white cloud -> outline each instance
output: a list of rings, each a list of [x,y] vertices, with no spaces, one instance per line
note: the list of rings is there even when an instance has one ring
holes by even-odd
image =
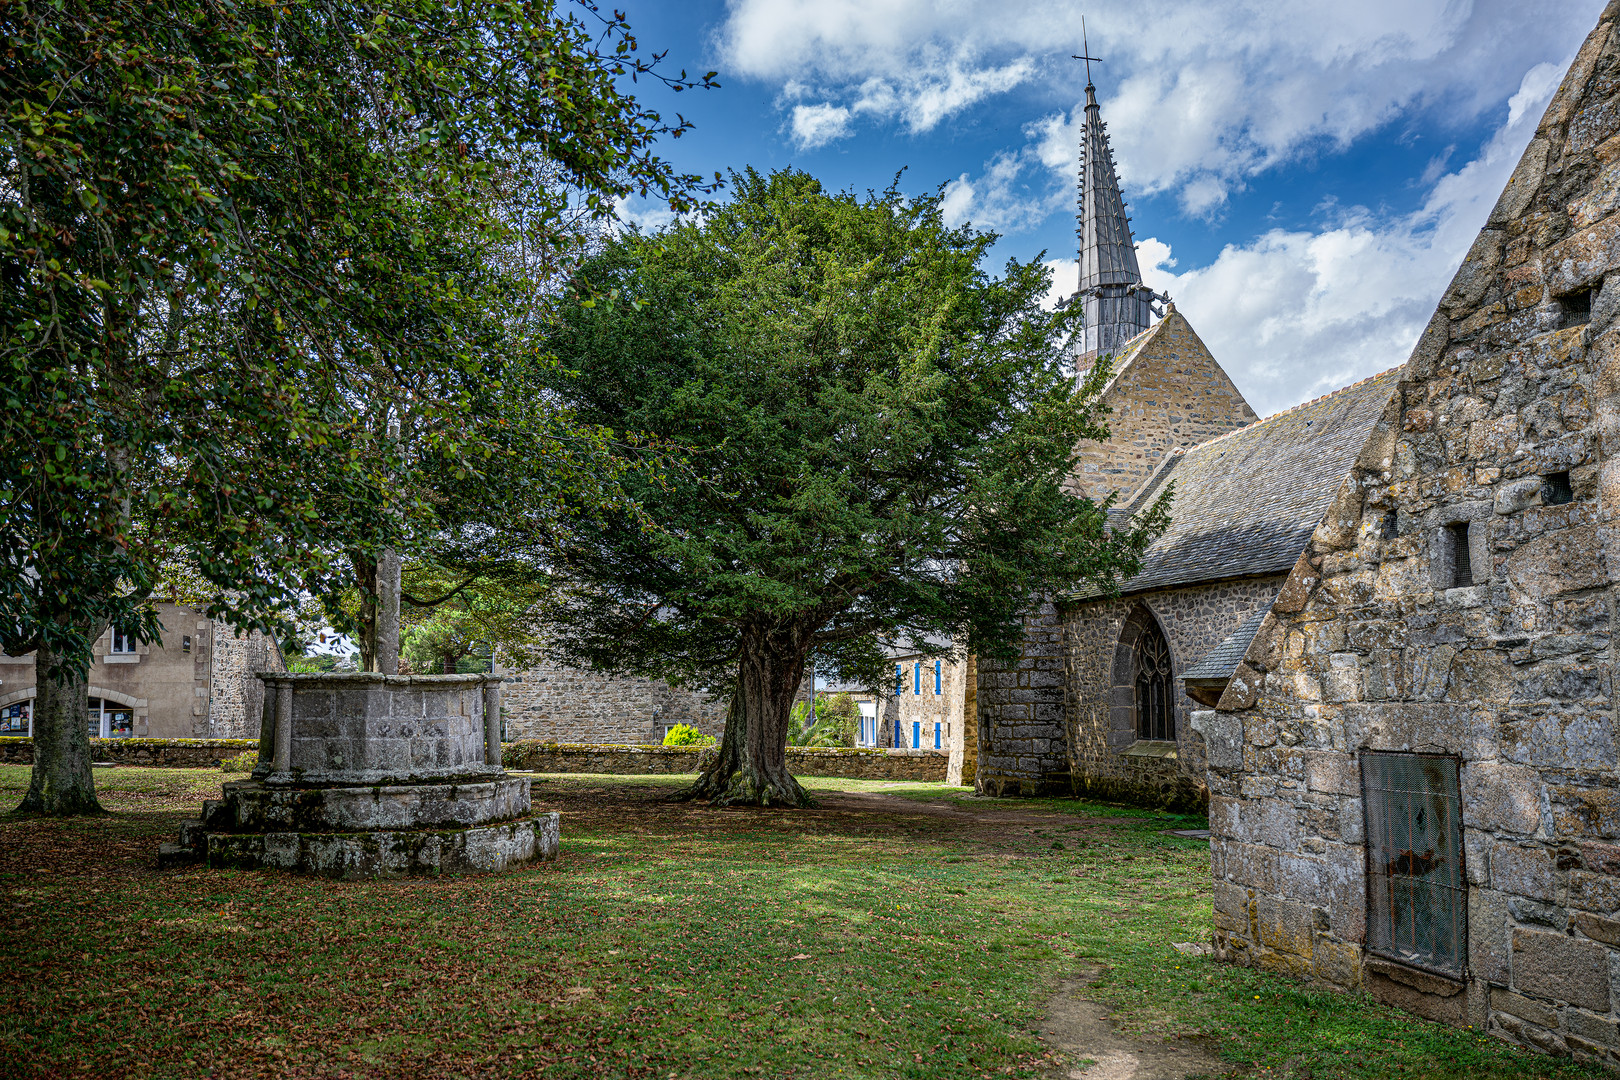
[[[1472,244],[1518,160],[1557,84],[1536,68],[1525,76],[1506,121],[1476,159],[1439,179],[1422,209],[1408,215],[1383,219],[1360,207],[1342,213],[1319,232],[1272,230],[1247,243],[1227,246],[1211,265],[1177,272],[1170,246],[1150,237],[1138,246],[1145,281],[1158,291],[1168,292],[1258,412],[1263,416],[1404,362],[1464,254]],[[1078,278],[1071,259],[1053,265],[1067,279],[1052,292],[1071,293]]]
[[[1081,76],[1067,54],[1080,51],[1080,14],[1087,13],[1093,54],[1106,58],[1096,74],[1123,181],[1140,192],[1177,191],[1192,213],[1217,212],[1226,193],[1268,168],[1347,143],[1415,107],[1430,107],[1460,124],[1501,103],[1501,76],[1540,56],[1548,61],[1531,70],[1554,83],[1562,69],[1549,61],[1565,54],[1596,20],[1605,0],[1560,0],[1553,18],[1542,0],[1369,0],[1301,6],[1297,0],[1054,0],[1039,4],[986,4],[963,0],[731,0],[718,42],[726,67],[749,78],[780,84],[813,83],[830,108],[842,103],[854,113],[923,133],[988,96],[1019,87],[1046,103],[1039,157],[1067,180],[1077,143]]]
[[[1030,159],[1026,153],[1004,153],[998,155],[988,164],[984,173],[976,182],[965,173],[946,185],[941,205],[942,214],[946,224],[954,227],[971,222],[977,229],[1006,233],[1034,227],[1067,202],[1066,193],[1052,190],[1043,183],[1030,183]]]
[[[674,223],[679,216],[669,208],[668,204],[649,199],[627,197],[618,198],[615,202],[615,216],[619,221],[633,225],[645,234],[659,231]]]
[[[815,105],[798,105],[793,108],[791,116],[791,131],[797,146],[803,150],[812,150],[849,135],[851,114],[849,108],[823,103]]]

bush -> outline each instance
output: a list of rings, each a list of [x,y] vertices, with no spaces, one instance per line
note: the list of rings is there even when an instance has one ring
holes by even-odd
[[[691,746],[708,747],[716,745],[716,738],[701,733],[696,727],[683,724],[677,724],[666,733],[663,742],[664,746]]]
[[[221,761],[222,772],[243,774],[250,773],[257,763],[258,757],[257,749],[247,751],[230,758]]]
[[[338,664],[338,658],[330,655],[316,655],[314,656],[294,656],[286,658],[286,665],[289,673],[300,674],[316,674],[334,671]]]
[[[801,702],[794,706],[789,729],[788,745],[811,747],[852,747],[856,745],[859,717],[858,707],[848,693],[817,694],[813,703]]]

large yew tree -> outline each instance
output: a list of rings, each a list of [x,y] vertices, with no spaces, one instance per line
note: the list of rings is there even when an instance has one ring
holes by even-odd
[[[1098,397],[1106,363],[1077,387],[1062,355],[1072,317],[1041,308],[1050,277],[1040,261],[1010,261],[998,277],[983,267],[993,236],[944,224],[937,198],[829,193],[802,171],[735,175],[732,201],[654,235],[626,234],[585,267],[550,340],[567,376],[554,389],[582,420],[643,437],[685,457],[661,474],[632,478],[644,517],[606,515],[578,531],[566,554],[573,588],[552,613],[558,650],[571,659],[631,672],[679,678],[733,693],[729,722],[719,752],[688,794],[727,803],[801,807],[809,798],[784,765],[790,710],[812,656],[861,656],[860,643],[903,635],[951,637],[978,654],[1007,655],[1018,646],[1022,611],[1043,592],[1090,582],[1106,588],[1137,569],[1140,552],[1163,525],[1164,509],[1108,530],[1105,507],[1061,491],[1079,441],[1106,437]]]
[[[422,494],[398,480],[408,463],[386,431],[402,411],[436,433],[430,452],[471,484],[487,455],[460,416],[475,390],[500,377],[501,358],[522,355],[533,292],[510,281],[532,272],[530,255],[563,247],[578,217],[606,214],[621,195],[654,193],[682,206],[698,185],[654,154],[656,138],[681,131],[625,93],[629,77],[655,74],[620,16],[552,0],[422,0],[377,4],[329,0],[16,0],[0,8],[0,649],[38,658],[33,781],[21,809],[50,814],[97,812],[83,705],[94,643],[110,623],[141,640],[157,640],[152,594],[163,563],[182,562],[213,589],[211,612],[244,629],[284,627],[301,594],[348,585],[339,557],[391,545]]]

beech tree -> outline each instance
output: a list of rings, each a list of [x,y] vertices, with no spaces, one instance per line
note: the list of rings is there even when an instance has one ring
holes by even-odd
[[[491,252],[560,250],[577,215],[605,215],[622,194],[651,193],[685,208],[702,189],[700,178],[678,174],[653,151],[656,139],[683,131],[627,95],[620,78],[659,77],[621,17],[548,0],[420,0],[382,7],[339,0],[20,0],[0,6],[0,418],[0,649],[37,655],[33,781],[20,809],[47,814],[97,813],[83,710],[92,645],[110,623],[142,641],[159,633],[150,595],[164,559],[185,563],[214,589],[208,611],[242,629],[284,629],[300,595],[342,587],[341,553],[391,544],[419,490],[395,482],[404,464],[380,421],[407,406],[433,437],[432,452],[475,478],[481,454],[454,419],[510,347],[534,291],[510,287],[514,268]],[[680,88],[713,82],[683,74],[665,80]]]
[[[808,174],[789,170],[763,176],[751,170],[732,179],[734,198],[703,216],[652,235],[627,234],[579,271],[576,301],[560,313],[550,343],[564,370],[554,389],[581,420],[682,447],[685,463],[656,479],[626,479],[653,529],[622,513],[585,523],[565,547],[571,587],[551,612],[557,650],[577,663],[704,684],[733,694],[725,736],[712,762],[686,795],[718,802],[797,807],[810,801],[784,764],[792,704],[813,653],[822,667],[869,661],[876,638],[944,636],[979,654],[1011,655],[1021,636],[1021,612],[1042,593],[1089,582],[1108,589],[1138,568],[1140,553],[1166,523],[1166,504],[1109,530],[1106,507],[1061,490],[1080,440],[1104,438],[1101,363],[1077,387],[1062,352],[1074,316],[1040,307],[1050,279],[1038,256],[993,276],[981,267],[994,235],[945,226],[937,197],[829,194]]]

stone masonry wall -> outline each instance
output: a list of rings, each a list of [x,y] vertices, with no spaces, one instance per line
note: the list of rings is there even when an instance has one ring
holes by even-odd
[[[957,712],[961,722],[953,727],[950,747],[947,783],[974,786],[977,770],[978,732],[977,683],[977,658],[969,655],[964,664],[960,683],[961,705]]]
[[[660,743],[665,726],[683,722],[717,738],[723,731],[727,704],[705,693],[678,689],[658,680],[612,675],[558,665],[546,665],[509,673],[502,686],[506,738],[513,740],[618,744]]]
[[[963,662],[941,659],[940,693],[935,693],[934,670],[935,660],[906,655],[896,660],[901,669],[899,693],[892,695],[892,703],[885,701],[879,716],[887,718],[886,730],[880,730],[878,745],[912,749],[913,729],[918,737],[918,749],[934,749],[934,725],[939,724],[941,739],[940,749],[948,750],[960,719],[963,698],[962,691]],[[921,693],[917,692],[916,667],[921,664]]]
[[[217,767],[221,761],[258,749],[258,739],[158,739],[134,737],[135,738],[89,739],[91,760],[129,766],[172,767]],[[31,765],[33,760],[33,740],[26,737],[0,737],[0,765]]]
[[[1184,317],[1171,305],[1164,318],[1129,348],[1116,367],[1115,379],[1103,398],[1113,411],[1106,419],[1112,436],[1104,442],[1081,444],[1069,489],[1099,501],[1115,490],[1127,497],[1150,473],[1169,449],[1193,446],[1259,419]]]
[[[976,682],[978,743],[975,789],[982,794],[1009,795],[1069,794],[1071,790],[1064,727],[1063,630],[1055,607],[1049,601],[1024,618],[1024,646],[1020,657],[1010,664],[979,656]]]
[[[1200,707],[1185,695],[1180,676],[1238,628],[1245,619],[1274,598],[1285,576],[1218,582],[1084,602],[1064,608],[1065,713],[1069,762],[1076,792],[1094,797],[1152,805],[1201,806],[1207,798],[1203,743],[1188,727],[1191,711]],[[1135,700],[1129,647],[1121,644],[1121,631],[1134,611],[1145,608],[1157,621],[1169,645],[1176,679],[1176,737],[1173,757],[1159,743],[1139,743],[1136,733]]]
[[[702,750],[694,747],[614,746],[587,744],[562,744],[527,741],[507,744],[502,751],[505,767],[548,773],[580,773],[626,775],[697,774]],[[943,751],[789,747],[785,753],[789,771],[794,775],[944,783],[948,757]]]
[[[1620,3],[1611,3],[1552,101],[1531,144],[1404,370],[1395,398],[1284,587],[1218,708],[1193,719],[1208,743],[1218,953],[1232,960],[1354,988],[1434,1019],[1476,1027],[1541,1050],[1620,1066],[1620,806],[1612,639],[1620,554],[1620,244]],[[1443,753],[1459,761],[1467,924],[1466,967],[1455,979],[1369,954],[1361,752],[1369,750]],[[1453,543],[1467,543],[1475,583],[1457,586]]]
[[[238,637],[227,624],[215,621],[209,627],[212,631],[212,670],[210,690],[200,736],[229,739],[256,739],[260,732],[264,692],[262,682],[254,674],[267,671],[286,672],[285,664],[275,643],[257,631]],[[197,653],[202,654],[205,641],[200,620]],[[196,665],[203,670],[207,662],[200,654]]]

